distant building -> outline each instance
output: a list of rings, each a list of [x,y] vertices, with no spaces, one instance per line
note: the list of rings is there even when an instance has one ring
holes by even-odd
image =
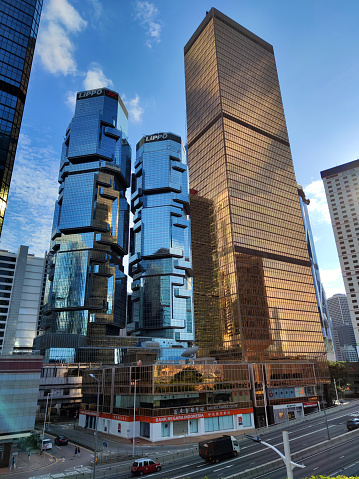
[[[0,3],[0,43],[1,47],[0,64],[0,120],[1,124],[0,135],[0,235],[2,230],[17,146],[24,107],[38,30],[43,0],[23,0],[19,1],[3,0]]]
[[[344,361],[358,361],[358,357],[356,347],[355,336],[351,320],[350,312],[347,297],[345,294],[337,294],[328,299],[328,308],[330,316],[333,322],[334,338],[335,345],[337,352],[337,359]]]
[[[48,275],[44,300],[42,329],[44,333],[36,338],[34,348],[40,351],[46,363],[57,362],[69,363],[90,362],[96,357],[96,351],[92,350],[88,357],[79,357],[79,347],[96,347],[98,360],[114,362],[114,351],[108,351],[109,355],[99,352],[99,348],[112,346],[111,341],[119,336],[126,326],[127,292],[127,278],[123,270],[123,257],[128,253],[129,219],[129,206],[126,199],[126,191],[130,184],[131,160],[131,150],[127,138],[128,113],[119,95],[107,88],[78,92],[74,116],[66,132],[62,153],[59,176],[59,196],[55,206]]]
[[[171,355],[161,359],[176,359],[193,343],[195,337],[193,311],[191,240],[188,181],[187,156],[180,137],[171,133],[159,133],[143,137],[137,145],[136,152],[135,172],[132,178],[132,188],[131,207],[134,214],[134,225],[131,232],[130,274],[133,278],[131,300],[131,314],[127,326],[127,334],[134,336],[152,338],[162,346],[173,347],[166,350],[161,346],[162,352]]]
[[[316,255],[315,245],[311,227],[311,225],[308,207],[310,200],[306,198],[305,193],[301,185],[298,185],[298,192],[302,213],[308,249],[317,301],[319,313],[321,321],[322,330],[328,361],[336,361],[336,355],[333,338],[333,331],[331,319],[328,310],[327,300],[324,288],[321,281],[319,267]]]
[[[7,355],[11,354],[28,353],[32,351],[33,341],[36,336],[39,312],[41,303],[41,297],[45,263],[45,258],[36,257],[32,254],[28,254],[28,246],[20,246],[17,253],[0,250],[0,354]]]
[[[29,355],[15,356],[0,356],[0,402],[1,406],[0,419],[0,468],[9,467],[12,442],[16,439],[29,436],[34,429],[39,389],[40,375],[42,364],[42,357]]]
[[[359,352],[359,240],[359,159],[321,172],[321,176],[323,180],[333,229],[342,273],[349,306],[350,315],[355,337],[355,346],[358,356]]]

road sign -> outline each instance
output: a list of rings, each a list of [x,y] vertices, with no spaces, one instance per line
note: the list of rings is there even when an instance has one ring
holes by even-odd
[[[103,447],[107,448],[107,442],[105,441],[103,441]]]
[[[136,443],[139,444],[140,442],[139,438],[138,440],[137,438]]]

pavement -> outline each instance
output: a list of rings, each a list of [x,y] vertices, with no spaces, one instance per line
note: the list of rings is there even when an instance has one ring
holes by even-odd
[[[58,462],[56,458],[49,453],[45,451],[41,456],[38,450],[38,452],[33,451],[29,459],[28,453],[17,448],[17,446],[12,446],[12,453],[17,453],[15,462],[16,468],[10,470],[10,467],[4,468],[0,468],[0,475],[6,478],[13,476],[20,477],[20,473],[27,473],[40,470],[47,467],[52,464]]]

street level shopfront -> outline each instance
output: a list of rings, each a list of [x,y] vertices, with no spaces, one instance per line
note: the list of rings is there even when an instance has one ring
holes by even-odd
[[[242,409],[226,409],[214,411],[207,411],[184,414],[175,414],[167,416],[148,417],[139,415],[136,415],[136,436],[144,438],[152,442],[161,441],[190,435],[195,436],[208,434],[212,434],[216,432],[225,433],[242,431],[254,428],[253,408],[244,408]],[[133,416],[128,416],[100,413],[98,428],[99,431],[130,439],[132,438],[133,424]],[[96,412],[90,411],[80,411],[79,424],[80,427],[95,429],[96,425]]]

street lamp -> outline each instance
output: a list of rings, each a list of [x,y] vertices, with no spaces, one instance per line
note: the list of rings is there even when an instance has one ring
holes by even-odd
[[[135,457],[135,438],[136,420],[136,392],[137,382],[142,380],[140,379],[135,379],[134,382],[134,411],[133,430],[133,437],[132,441],[133,457]]]
[[[48,400],[51,393],[49,393],[47,394],[46,405],[45,414],[43,428],[43,430],[42,441],[44,438],[46,423],[47,416],[48,404]]]
[[[288,431],[283,431],[283,441],[285,454],[283,455],[277,448],[270,444],[266,442],[261,440],[260,436],[255,437],[245,434],[243,436],[255,442],[260,443],[270,448],[276,452],[280,456],[284,462],[286,466],[287,474],[287,479],[293,479],[293,468],[298,467],[303,468],[307,466],[300,464],[291,461],[290,450]]]
[[[320,379],[320,375],[318,362],[318,358],[316,357],[314,358],[313,358],[315,362],[314,369],[314,376],[315,374],[315,366],[316,366],[318,374],[318,377],[317,377],[319,385],[320,385],[322,402],[323,409],[326,425],[328,440],[330,440],[330,434],[329,430],[328,421],[326,413],[326,410],[324,402],[323,391],[322,383]],[[326,352],[325,351],[324,353],[319,356],[322,356],[326,355]]]
[[[98,432],[99,412],[99,403],[100,389],[100,385],[101,381],[94,376],[93,374],[89,374],[89,376],[96,380],[98,384],[97,403],[97,413],[95,429],[95,447],[94,464],[94,468],[93,479],[96,479],[96,473],[97,453],[97,440]]]

